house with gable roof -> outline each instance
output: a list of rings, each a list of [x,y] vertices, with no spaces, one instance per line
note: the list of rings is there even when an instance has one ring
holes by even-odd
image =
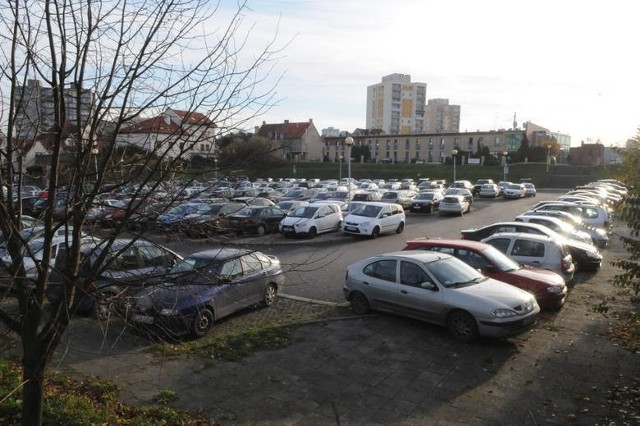
[[[286,119],[283,123],[273,124],[268,124],[264,121],[261,127],[256,127],[255,134],[274,141],[278,144],[278,148],[283,158],[287,160],[307,162],[310,161],[322,161],[323,141],[311,118],[308,122],[301,122],[293,123]]]
[[[217,148],[215,142],[217,125],[202,113],[177,110],[169,108],[157,116],[143,120],[119,130],[117,138],[118,145],[132,145],[157,155],[173,159],[178,158],[189,160],[194,156],[215,157]]]

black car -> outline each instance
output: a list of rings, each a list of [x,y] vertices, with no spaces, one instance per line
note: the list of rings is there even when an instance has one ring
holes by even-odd
[[[521,222],[499,222],[479,228],[462,230],[461,233],[461,238],[471,240],[480,241],[496,233],[507,232],[529,233],[548,236],[556,240],[562,240],[569,250],[576,265],[578,270],[583,271],[596,271],[600,268],[602,260],[602,255],[595,246],[588,244],[569,238],[563,236],[545,226],[533,223]]]
[[[170,336],[178,336],[190,334],[196,337],[202,337],[210,331],[216,321],[235,312],[260,303],[266,306],[273,305],[285,281],[284,273],[277,258],[252,250],[229,248],[216,248],[195,253],[188,256],[176,265],[169,273],[169,279],[159,284],[146,287],[126,300],[123,310],[128,313],[127,319],[132,325],[142,328],[154,328]]]
[[[167,248],[143,239],[120,238],[115,240],[109,247],[105,241],[100,241],[89,238],[81,247],[82,262],[81,271],[89,271],[99,259],[103,251],[109,248],[103,264],[94,283],[81,281],[82,288],[75,288],[78,295],[77,301],[73,306],[78,313],[95,313],[99,318],[111,313],[112,304],[133,288],[137,289],[149,282],[163,278],[183,257]],[[64,273],[65,265],[69,258],[59,251],[52,270],[47,291],[47,298],[54,304],[59,302],[69,289]]]
[[[280,221],[286,216],[286,212],[275,206],[248,206],[226,217],[225,223],[227,227],[237,233],[254,233],[260,235],[277,231]]]

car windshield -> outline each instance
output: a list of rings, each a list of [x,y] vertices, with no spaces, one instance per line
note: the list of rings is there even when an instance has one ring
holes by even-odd
[[[425,265],[442,285],[448,288],[453,288],[475,284],[487,279],[475,269],[458,259],[457,258],[449,257],[425,264]]]
[[[312,218],[318,209],[317,207],[299,207],[289,214],[290,217],[307,218]]]
[[[521,186],[517,184],[512,184],[514,185],[508,185],[508,188],[511,189],[515,189],[520,190],[521,188]]]
[[[354,215],[368,217],[377,217],[383,207],[379,206],[363,204],[359,204],[352,208],[351,214]]]
[[[384,200],[395,199],[398,197],[398,193],[390,191],[388,191],[383,194],[381,198]]]
[[[518,270],[522,268],[522,266],[508,257],[493,246],[491,246],[481,252],[501,271],[508,272]]]
[[[219,272],[223,264],[214,260],[216,259],[212,259],[197,257],[187,257],[179,262],[171,269],[170,273],[181,273],[192,272],[197,270],[201,270],[210,266],[215,269]]]
[[[254,209],[250,208],[243,208],[240,210],[233,214],[236,216],[250,217],[253,215],[254,211]]]
[[[432,200],[434,195],[433,193],[419,193],[415,198],[415,200]]]

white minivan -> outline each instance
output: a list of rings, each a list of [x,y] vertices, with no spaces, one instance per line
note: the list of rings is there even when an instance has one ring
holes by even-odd
[[[306,236],[313,238],[319,234],[335,231],[339,229],[342,218],[341,206],[337,203],[313,203],[306,206],[300,206],[291,211],[282,220],[279,225],[279,231],[286,236]]]
[[[353,207],[351,211],[344,219],[341,228],[342,232],[346,234],[366,236],[374,238],[382,234],[391,233],[399,233],[403,232],[406,218],[403,207],[399,204],[379,202],[363,202]]]
[[[568,248],[561,242],[555,240],[548,236],[529,233],[518,233],[506,232],[502,233],[495,233],[481,241],[493,246],[517,262],[523,264],[550,270],[564,277],[566,282],[570,282],[573,279],[576,268]]]

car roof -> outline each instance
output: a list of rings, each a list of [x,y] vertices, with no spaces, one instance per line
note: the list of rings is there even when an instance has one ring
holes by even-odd
[[[498,232],[486,237],[483,241],[500,237],[507,238],[511,238],[528,239],[538,241],[556,243],[550,236],[544,235],[527,233],[511,232]]]
[[[406,242],[407,246],[416,246],[424,245],[445,247],[452,247],[469,249],[479,251],[481,251],[488,248],[488,244],[477,241],[472,240],[456,239],[432,238],[424,237],[420,237]]]
[[[424,262],[429,262],[441,259],[453,257],[445,253],[434,252],[428,251],[415,251],[409,250],[407,251],[399,251],[382,254],[371,257],[370,259],[374,258],[383,257],[390,257],[407,258]]]
[[[247,249],[235,248],[223,247],[225,248],[214,248],[192,253],[184,257],[186,258],[217,259],[223,260],[226,259],[233,258],[256,251]]]

